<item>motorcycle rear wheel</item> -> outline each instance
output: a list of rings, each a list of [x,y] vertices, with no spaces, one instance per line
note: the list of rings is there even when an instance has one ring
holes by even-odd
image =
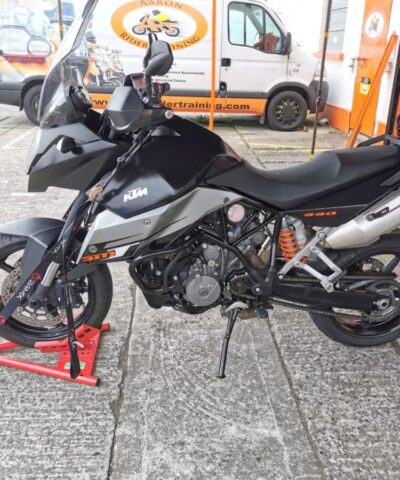
[[[87,301],[81,312],[74,312],[76,316],[75,326],[78,327],[85,324],[96,328],[100,328],[109,311],[113,294],[111,273],[106,265],[99,265],[97,269],[82,279],[87,289],[85,294]],[[12,316],[5,325],[0,326],[0,337],[25,347],[34,347],[36,342],[41,342],[65,339],[67,335],[67,327],[65,318],[56,319],[56,324],[44,326],[26,323]],[[20,237],[0,236],[0,291],[3,292],[4,282],[10,282],[10,273],[15,273],[19,259],[22,258],[23,251],[26,245],[27,239]]]
[[[345,314],[336,316],[338,317],[312,313],[311,318],[319,330],[330,339],[348,346],[359,347],[367,347],[383,345],[393,341],[400,337],[400,314],[387,321],[380,323],[372,323],[364,322],[359,325],[351,325],[351,322],[346,322]],[[341,257],[335,261],[342,269],[360,269],[360,265],[368,265],[371,261],[388,267],[391,262],[398,263],[395,267],[389,270],[396,274],[396,282],[400,282],[400,238],[395,236],[389,236],[383,238],[371,246],[363,248],[343,251]]]

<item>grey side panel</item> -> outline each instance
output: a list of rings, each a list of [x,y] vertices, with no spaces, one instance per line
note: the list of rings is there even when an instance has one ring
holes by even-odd
[[[199,188],[171,203],[129,219],[124,219],[108,210],[98,215],[89,230],[79,255],[78,262],[89,245],[102,244],[116,242],[120,245],[145,241],[153,241],[177,232],[194,223],[208,214],[234,202],[240,201],[243,197],[233,193],[220,190],[205,188]]]

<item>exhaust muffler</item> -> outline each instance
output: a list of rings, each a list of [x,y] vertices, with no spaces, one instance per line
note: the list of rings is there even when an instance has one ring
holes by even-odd
[[[345,224],[331,231],[326,238],[326,244],[333,249],[341,249],[368,246],[375,242],[383,235],[389,233],[400,226],[400,190],[396,190],[382,200],[366,211]]]

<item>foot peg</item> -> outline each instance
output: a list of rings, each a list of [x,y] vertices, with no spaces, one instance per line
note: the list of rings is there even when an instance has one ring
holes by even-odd
[[[239,313],[239,309],[235,309],[228,312],[228,318],[227,327],[225,335],[223,342],[220,360],[219,370],[217,378],[221,379],[225,379],[225,372],[229,343],[232,332]]]

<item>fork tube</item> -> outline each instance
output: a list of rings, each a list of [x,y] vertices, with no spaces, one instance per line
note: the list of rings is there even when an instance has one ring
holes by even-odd
[[[41,283],[42,286],[47,288],[51,286],[56,275],[59,269],[60,265],[59,263],[52,261],[46,271],[45,275],[44,275],[42,280]]]

